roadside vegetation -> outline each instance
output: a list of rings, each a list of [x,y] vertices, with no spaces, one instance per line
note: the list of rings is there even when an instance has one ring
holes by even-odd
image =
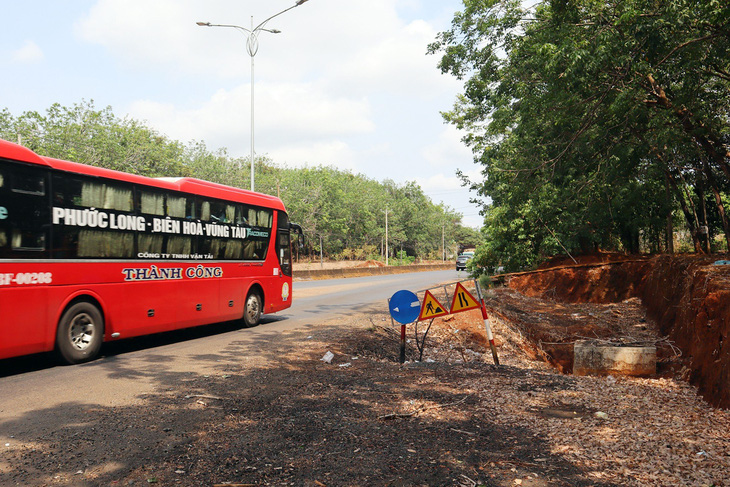
[[[463,0],[463,11],[455,13],[450,29],[438,35],[427,51],[440,56],[439,69],[464,81],[464,90],[443,118],[465,132],[464,143],[473,150],[475,163],[483,167],[480,178],[470,179],[461,173],[463,182],[483,203],[484,225],[480,232],[462,225],[460,214],[448,206],[434,204],[415,182],[380,181],[312,161],[307,168],[290,168],[261,155],[256,161],[256,190],[282,198],[293,220],[303,226],[307,240],[296,256],[303,260],[384,260],[387,247],[389,262],[452,259],[465,248],[477,248],[469,269],[475,273],[507,272],[533,268],[551,256],[585,254],[598,250],[630,253],[724,252],[730,243],[730,7],[721,2],[631,0],[593,1]],[[189,176],[245,188],[249,187],[250,159],[232,157],[225,149],[211,150],[201,140],[184,143],[167,138],[139,121],[115,116],[110,107],[98,109],[86,101],[68,108],[54,103],[45,113],[26,112],[17,116],[0,110],[0,137],[19,142],[40,154],[150,176]]]
[[[464,10],[455,14],[450,30],[440,33],[428,52],[440,55],[440,70],[464,81],[466,87],[444,119],[465,131],[464,142],[474,150],[475,162],[483,167],[483,178],[463,181],[487,202],[485,223],[474,266],[491,270],[502,264],[507,271],[532,267],[550,255],[612,249],[629,253],[686,251],[702,253],[724,251],[730,243],[730,224],[727,205],[730,201],[730,12],[727,2],[679,0],[665,3],[651,0],[576,1],[464,0]]]
[[[284,201],[292,221],[302,225],[306,237],[302,248],[298,249],[297,258],[349,260],[385,260],[386,211],[388,222],[389,263],[408,263],[418,260],[441,260],[444,255],[449,259],[453,258],[461,245],[475,246],[478,238],[478,231],[462,225],[460,213],[442,204],[434,204],[415,182],[399,184],[391,180],[378,181],[330,166],[312,165],[301,169],[280,165],[266,157],[256,158],[256,191],[278,196]],[[43,113],[31,111],[15,116],[6,109],[0,112],[0,138],[19,143],[41,155],[153,177],[193,177],[246,189],[250,188],[250,160],[232,157],[225,149],[212,151],[201,141],[186,143],[172,140],[137,120],[116,117],[111,107],[97,109],[92,102],[85,101],[67,108],[55,103]]]

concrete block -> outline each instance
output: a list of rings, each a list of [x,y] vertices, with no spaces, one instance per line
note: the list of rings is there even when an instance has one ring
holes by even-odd
[[[617,346],[589,340],[578,340],[574,345],[573,375],[616,375],[639,376],[651,376],[656,374],[656,346]]]

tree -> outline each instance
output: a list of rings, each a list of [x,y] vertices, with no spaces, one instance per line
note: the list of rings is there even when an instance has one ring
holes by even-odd
[[[484,181],[466,181],[476,192],[493,200],[485,211],[488,245],[494,260],[506,259],[514,267],[534,264],[541,256],[564,250],[579,251],[597,247],[638,251],[642,240],[652,236],[648,247],[660,249],[667,218],[677,205],[678,186],[667,192],[667,187],[676,183],[680,169],[670,163],[679,160],[698,160],[694,170],[702,184],[711,189],[719,221],[730,243],[722,198],[727,194],[728,112],[730,99],[728,6],[706,1],[699,9],[696,2],[553,0],[525,9],[519,0],[464,0],[465,11],[455,14],[451,30],[441,33],[428,51],[443,53],[439,68],[465,81],[465,91],[444,118],[467,132],[465,142],[473,148],[476,161],[484,166]]]
[[[446,227],[442,222],[450,221],[449,232],[460,229],[461,216],[446,207],[433,204],[415,183],[397,184],[392,181],[379,182],[361,175],[324,166],[318,166],[296,169],[277,165],[265,155],[255,160],[258,191],[278,196],[285,202],[291,220],[301,224],[307,236],[308,251],[347,258],[363,258],[378,257],[377,249],[385,247],[385,209],[391,213],[389,245],[398,244],[410,257],[423,258],[434,255],[441,246]],[[95,109],[93,102],[83,102],[67,108],[55,103],[43,114],[33,111],[14,117],[7,109],[0,111],[0,137],[21,143],[42,155],[153,177],[167,176],[172,177],[188,176],[247,189],[249,185],[250,161],[231,157],[226,149],[211,151],[203,141],[193,141],[186,146],[163,135],[135,120],[116,118],[111,108]]]
[[[161,176],[178,176],[186,173],[182,164],[184,148],[179,142],[173,141],[138,122],[130,119],[119,119],[113,114],[111,106],[98,111],[92,101],[76,104],[69,108],[54,103],[43,115],[34,111],[24,113],[14,119],[4,110],[0,125],[0,136],[11,141],[18,140],[31,150],[49,157],[68,159],[77,162],[154,177]]]

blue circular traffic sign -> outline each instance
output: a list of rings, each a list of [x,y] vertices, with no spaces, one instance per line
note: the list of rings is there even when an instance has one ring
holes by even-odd
[[[394,320],[395,320],[402,324],[408,324],[414,322],[418,317],[420,313],[420,302],[416,294],[407,290],[399,290],[389,299],[389,307],[390,313]]]

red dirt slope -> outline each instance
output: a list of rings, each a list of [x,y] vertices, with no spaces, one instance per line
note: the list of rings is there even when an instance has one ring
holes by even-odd
[[[570,303],[612,303],[635,297],[641,298],[649,316],[658,322],[662,334],[667,335],[682,351],[685,357],[690,359],[691,371],[690,382],[697,386],[701,395],[712,404],[724,408],[730,408],[730,283],[730,265],[712,265],[717,260],[728,258],[720,256],[675,256],[661,255],[652,258],[617,256],[613,253],[577,259],[580,264],[576,265],[569,259],[550,262],[553,267],[546,267],[533,272],[513,275],[509,280],[509,286],[527,296],[544,296]]]

